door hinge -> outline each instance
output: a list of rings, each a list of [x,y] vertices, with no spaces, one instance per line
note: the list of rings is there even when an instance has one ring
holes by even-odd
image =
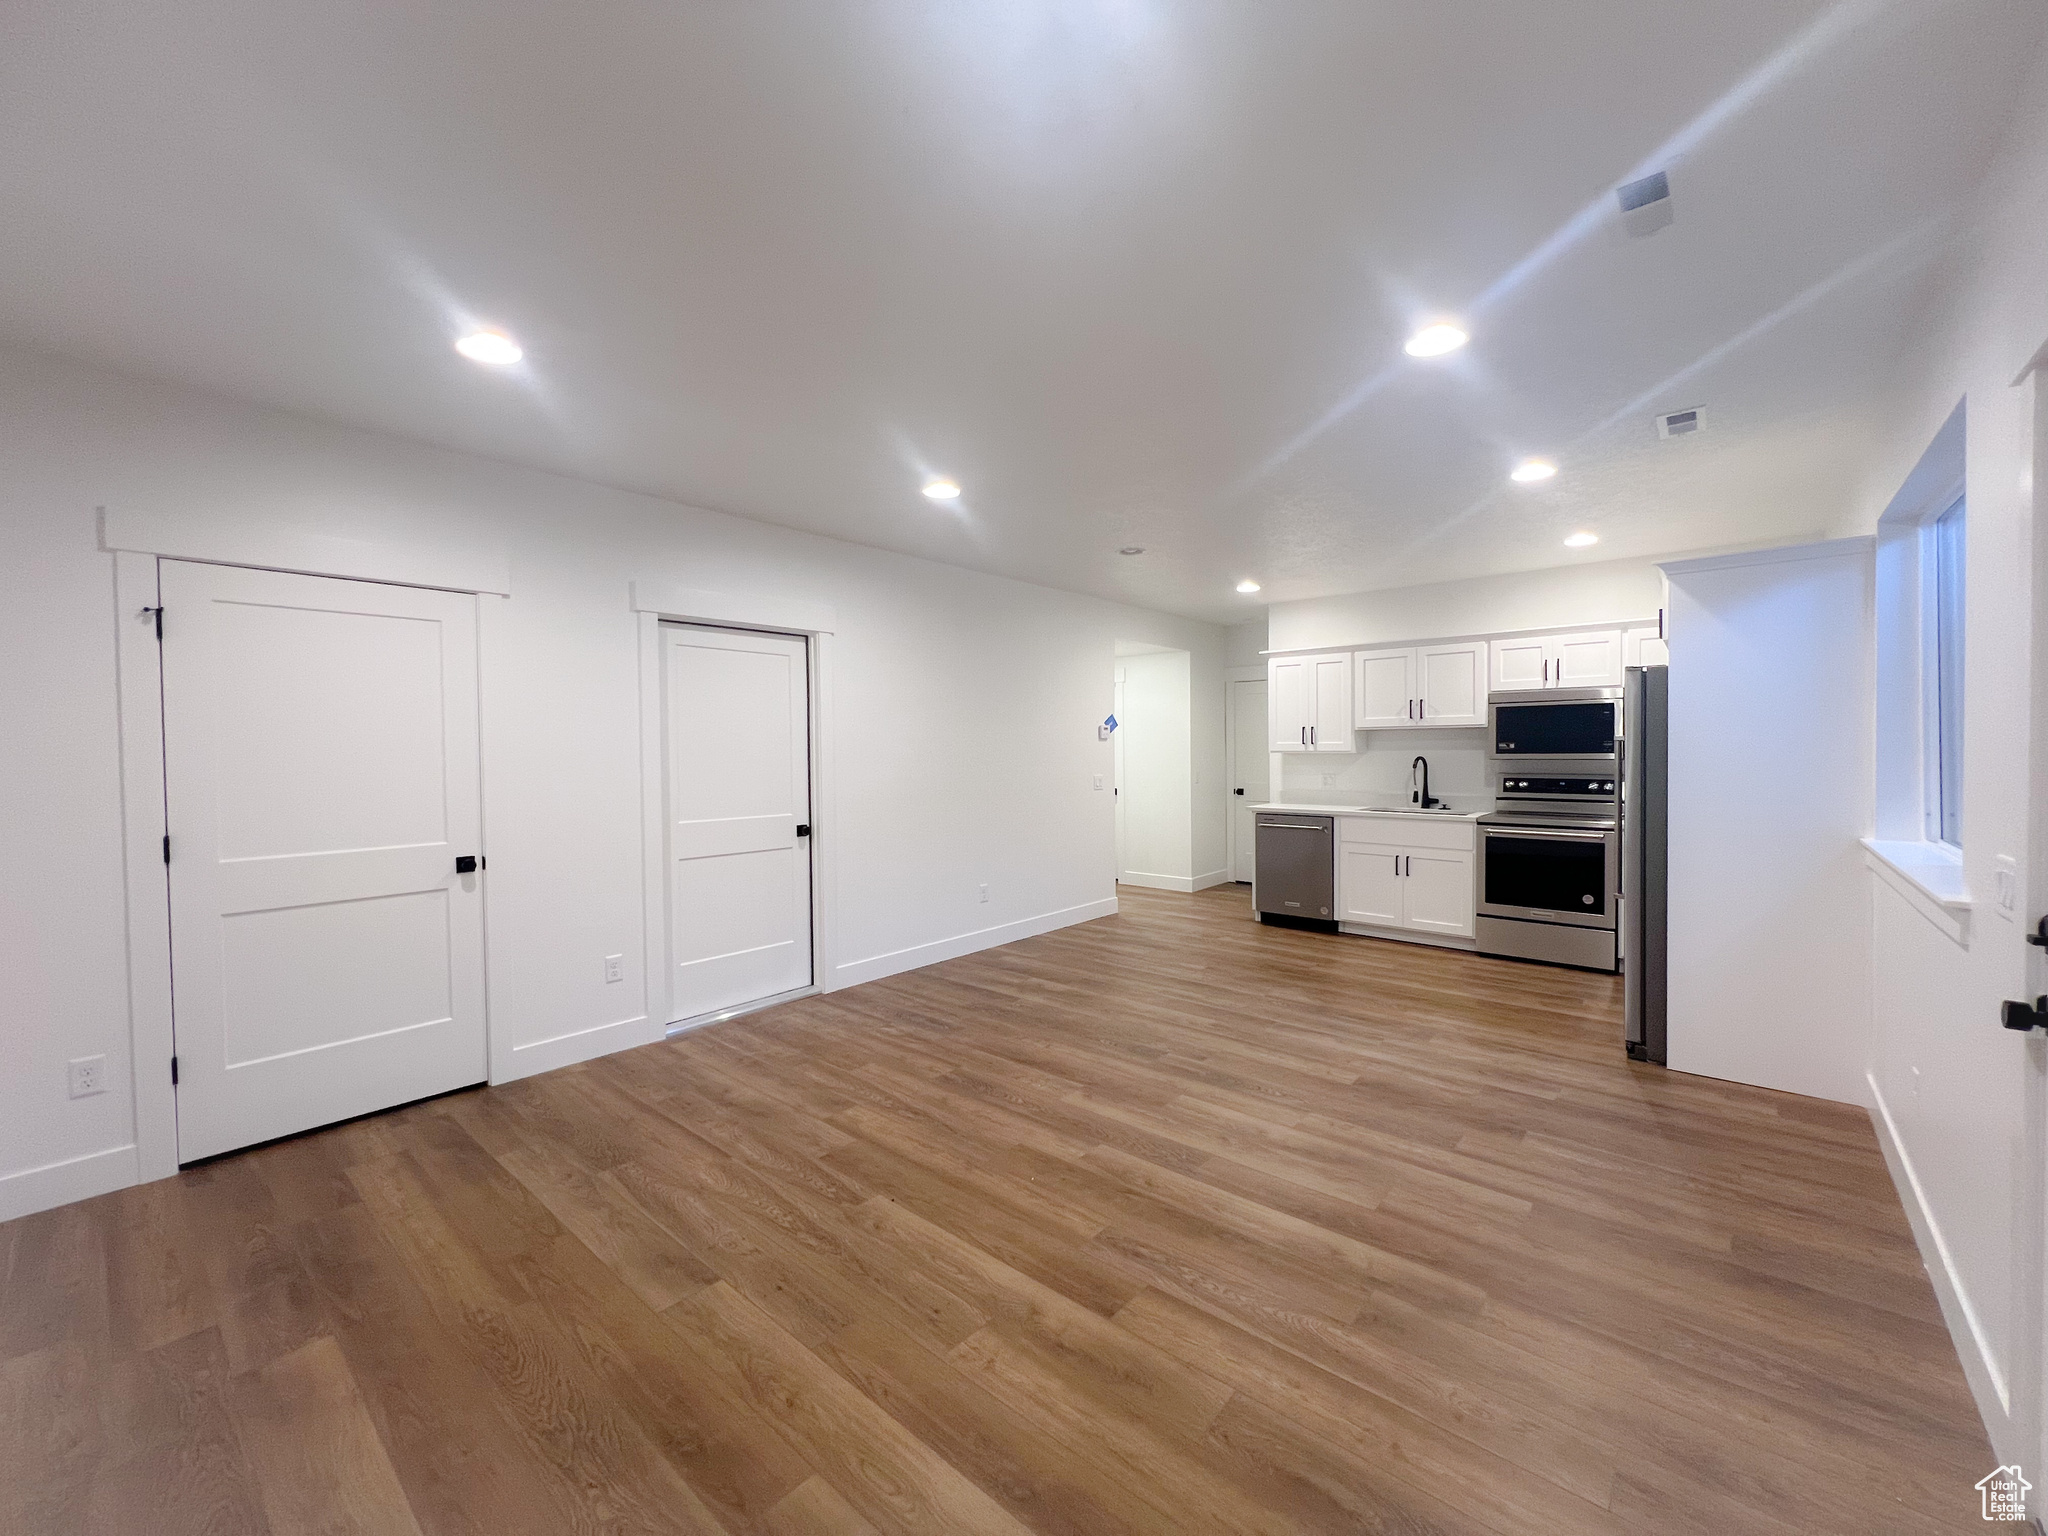
[[[164,611],[161,605],[142,608],[142,613],[153,616],[155,636],[160,643],[164,633]]]
[[[171,1059],[171,1080],[174,1086],[178,1085],[179,1081],[179,1068],[177,1055],[173,1055]]]
[[[162,856],[164,864],[168,866],[171,862],[171,839],[167,832],[162,839]]]

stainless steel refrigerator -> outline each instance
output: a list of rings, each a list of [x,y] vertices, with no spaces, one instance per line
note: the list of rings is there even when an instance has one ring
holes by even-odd
[[[1667,667],[1645,666],[1626,670],[1622,778],[1621,930],[1623,955],[1627,1055],[1634,1059],[1662,1064],[1666,1061],[1667,865],[1668,786]]]

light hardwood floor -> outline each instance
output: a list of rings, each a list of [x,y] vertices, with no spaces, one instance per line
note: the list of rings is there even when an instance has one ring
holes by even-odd
[[[0,1226],[0,1530],[137,1533],[974,1532],[1884,1532],[1982,1529],[1972,1486],[1993,1460],[1865,1115],[1850,1108],[1629,1066],[1619,1049],[1618,981],[1450,952],[1257,928],[1237,886],[1189,896],[1125,889],[1121,915],[495,1090],[475,1090],[226,1159],[166,1181]]]

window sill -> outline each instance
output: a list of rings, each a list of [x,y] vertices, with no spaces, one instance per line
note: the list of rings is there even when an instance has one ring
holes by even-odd
[[[1862,838],[1866,861],[1871,870],[1960,946],[1968,947],[1971,916],[1975,905],[1966,888],[1964,870],[1959,853],[1942,845],[1925,842]]]

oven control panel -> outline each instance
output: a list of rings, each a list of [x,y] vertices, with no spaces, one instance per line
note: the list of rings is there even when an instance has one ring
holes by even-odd
[[[1617,780],[1612,777],[1569,777],[1522,775],[1508,775],[1501,780],[1501,795],[1513,797],[1539,796],[1545,798],[1612,798],[1617,789]]]

